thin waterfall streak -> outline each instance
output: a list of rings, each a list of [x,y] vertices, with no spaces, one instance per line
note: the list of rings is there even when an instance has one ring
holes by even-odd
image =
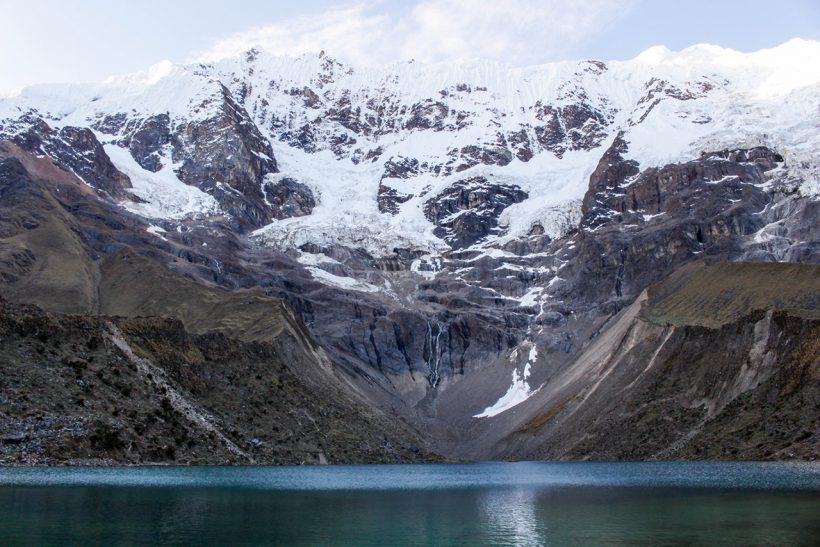
[[[434,389],[440,381],[439,369],[441,358],[440,340],[443,331],[442,326],[437,320],[436,323],[437,333],[433,336],[432,323],[428,319],[427,324],[427,338],[426,342],[430,352],[427,361],[427,365],[429,373],[428,380]]]

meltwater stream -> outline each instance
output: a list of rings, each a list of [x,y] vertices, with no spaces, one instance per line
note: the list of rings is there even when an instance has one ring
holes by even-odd
[[[552,545],[701,545],[814,544],[820,537],[820,464],[810,463],[492,463],[437,465],[193,468],[0,468],[0,545],[50,544],[115,545]]]

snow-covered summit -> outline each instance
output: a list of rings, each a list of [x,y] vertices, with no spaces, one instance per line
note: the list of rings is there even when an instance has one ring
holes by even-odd
[[[697,157],[702,151],[763,144],[779,151],[802,176],[804,193],[817,194],[820,109],[820,42],[795,39],[772,49],[747,54],[711,45],[696,45],[676,53],[658,45],[629,61],[578,61],[517,68],[490,61],[427,64],[407,62],[374,67],[351,67],[324,54],[282,58],[255,50],[211,64],[174,65],[166,61],[142,73],[111,78],[97,85],[42,85],[29,87],[13,98],[0,99],[0,120],[15,119],[32,110],[52,125],[91,127],[109,151],[113,145],[129,151],[135,162],[112,152],[111,159],[140,184],[143,199],[168,199],[169,175],[195,187],[202,195],[186,195],[179,206],[140,208],[137,213],[158,216],[172,210],[175,219],[186,214],[242,214],[261,240],[277,245],[340,243],[382,253],[397,247],[437,251],[448,247],[441,234],[454,229],[476,201],[494,203],[494,188],[517,188],[527,196],[521,200],[481,209],[492,225],[478,245],[523,236],[536,227],[557,236],[574,221],[590,175],[618,134],[628,145],[626,156],[646,168]],[[306,214],[269,222],[271,186],[284,179],[297,181],[312,191],[317,205]],[[460,210],[452,188],[470,188],[466,180],[482,180]],[[455,207],[451,215],[431,217],[432,203],[446,199]],[[193,164],[219,164],[213,170],[192,172]],[[239,207],[232,191],[245,195]],[[212,195],[223,205],[222,212],[213,204]]]

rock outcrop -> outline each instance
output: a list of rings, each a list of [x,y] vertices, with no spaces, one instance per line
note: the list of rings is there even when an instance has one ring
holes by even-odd
[[[181,181],[213,196],[224,211],[232,216],[236,229],[243,231],[265,225],[275,218],[283,218],[280,210],[274,211],[267,202],[264,188],[266,176],[279,172],[269,141],[262,135],[245,110],[234,98],[230,91],[220,84],[198,108],[206,113],[190,120],[172,119],[166,112],[144,117],[123,113],[110,114],[95,122],[94,127],[102,133],[113,136],[114,143],[128,149],[136,162],[147,171],[156,172],[165,167],[171,167]]]
[[[283,177],[276,183],[268,181],[264,185],[264,191],[266,202],[270,206],[272,217],[279,220],[289,218],[310,215],[316,204],[313,194],[307,186],[289,177]]]
[[[87,128],[67,126],[57,129],[52,128],[42,119],[33,114],[27,114],[18,119],[0,123],[0,140],[9,140],[28,152],[37,155],[44,155],[50,158],[62,169],[78,177],[91,187],[104,192],[114,199],[135,199],[127,192],[131,185],[130,179],[115,167],[92,131]]]
[[[723,263],[708,266],[700,263],[689,265],[643,294],[636,302],[613,318],[613,324],[578,357],[572,368],[553,377],[517,417],[513,433],[499,444],[499,456],[556,459],[736,459],[759,460],[796,458],[814,459],[820,448],[816,433],[820,416],[805,409],[815,408],[820,398],[820,355],[818,345],[820,322],[816,289],[819,266],[777,264]],[[780,277],[791,280],[787,288],[776,281]]]
[[[599,302],[611,299],[630,301],[647,286],[658,281],[695,257],[719,256],[729,258],[738,258],[746,238],[762,229],[767,223],[761,214],[773,200],[769,186],[778,184],[770,175],[784,160],[778,153],[762,147],[752,149],[705,153],[693,161],[640,171],[634,161],[624,160],[622,156],[628,146],[620,139],[616,139],[590,178],[590,188],[584,199],[578,237],[579,251],[573,266],[582,270],[580,291],[593,301]]]
[[[516,186],[494,183],[483,177],[474,177],[456,182],[445,191],[425,202],[424,212],[427,217],[436,227],[434,233],[456,249],[467,247],[475,243],[493,233],[499,233],[498,220],[503,210],[513,204],[526,200],[527,194]]]

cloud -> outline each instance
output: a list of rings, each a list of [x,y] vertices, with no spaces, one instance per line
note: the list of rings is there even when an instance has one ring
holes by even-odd
[[[571,57],[576,49],[626,12],[633,0],[507,0],[503,2],[491,0],[422,0],[411,7],[389,9],[384,2],[361,2],[330,9],[312,16],[300,16],[232,35],[218,41],[198,57],[198,61],[213,61],[236,55],[255,46],[277,55],[296,55],[324,50],[333,56],[355,64],[374,64],[413,59],[429,62],[475,58],[495,59],[519,66]]]

